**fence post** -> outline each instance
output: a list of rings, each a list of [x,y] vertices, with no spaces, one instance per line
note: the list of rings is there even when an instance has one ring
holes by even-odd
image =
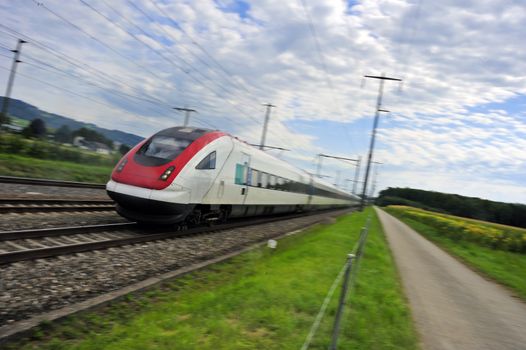
[[[340,324],[346,297],[349,285],[349,280],[350,274],[352,267],[352,261],[356,256],[352,254],[348,254],[347,266],[346,267],[342,289],[339,300],[339,303],[335,318],[333,329],[332,340],[330,345],[329,350],[337,350],[337,343],[339,334]]]

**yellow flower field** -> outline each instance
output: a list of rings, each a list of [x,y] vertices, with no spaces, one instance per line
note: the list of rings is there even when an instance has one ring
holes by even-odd
[[[432,212],[406,206],[393,206],[387,206],[388,211],[399,217],[417,221],[430,226],[436,229],[442,234],[454,240],[463,240],[473,242],[477,244],[495,249],[515,252],[526,253],[526,229],[517,228],[464,218]]]

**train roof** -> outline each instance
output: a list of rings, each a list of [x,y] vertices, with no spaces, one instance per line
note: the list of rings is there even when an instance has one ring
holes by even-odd
[[[216,131],[216,130],[207,129],[203,128],[188,127],[182,126],[176,126],[178,127],[173,127],[162,130],[158,132],[153,136],[169,136],[174,137],[180,139],[191,140],[195,140],[204,135],[208,133]]]

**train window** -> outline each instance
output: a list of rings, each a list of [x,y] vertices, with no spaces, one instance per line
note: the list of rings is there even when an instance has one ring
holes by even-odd
[[[216,151],[213,151],[204,158],[196,167],[196,169],[215,169],[216,165]]]
[[[269,174],[262,172],[261,175],[262,173],[261,187],[266,188],[268,188],[268,180]]]
[[[236,164],[235,180],[235,184],[243,185],[246,184],[246,166],[241,164]]]
[[[253,173],[253,169],[248,167],[246,167],[245,179],[245,183],[244,184],[249,186],[253,185],[253,176],[252,178]]]
[[[257,176],[257,185],[258,187],[262,187],[262,179],[263,173],[260,171],[258,171]]]
[[[274,175],[269,175],[269,184],[268,188],[273,189],[277,188],[276,187],[276,176]]]
[[[259,173],[261,172],[257,171],[259,170],[251,169],[251,185],[254,186],[258,186],[258,181]]]
[[[281,190],[285,189],[284,188],[284,179],[280,177],[277,177],[277,182],[276,189]]]

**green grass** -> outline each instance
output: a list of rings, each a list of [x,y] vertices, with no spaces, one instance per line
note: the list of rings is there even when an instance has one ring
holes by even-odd
[[[481,246],[477,244],[461,240],[453,240],[440,233],[439,230],[424,223],[397,215],[397,212],[387,208],[383,208],[388,212],[396,216],[422,235],[434,242],[453,255],[459,258],[476,270],[500,283],[513,289],[522,299],[526,300],[526,255],[523,254],[497,250]],[[463,218],[455,217],[455,219],[460,220]],[[486,223],[489,225],[496,225],[492,223]],[[468,222],[472,219],[466,219]]]
[[[329,226],[319,226],[305,233],[280,240],[276,251],[271,251],[265,247],[243,254],[228,261],[168,282],[143,294],[127,296],[126,300],[114,303],[99,310],[70,317],[57,325],[44,324],[23,342],[11,345],[11,349],[215,349],[300,349],[327,292],[353,246],[367,214],[372,213],[369,209],[366,213],[358,213],[338,219],[336,224]],[[396,270],[378,221],[374,218],[356,286],[344,315],[339,349],[418,349],[418,343],[406,301],[402,293]],[[329,342],[338,294],[338,289],[310,349],[326,349]]]
[[[4,154],[0,152],[0,175],[40,178],[86,182],[103,183],[107,182],[112,170],[112,166],[105,166],[87,165],[70,162],[50,160],[43,160],[24,156]]]

